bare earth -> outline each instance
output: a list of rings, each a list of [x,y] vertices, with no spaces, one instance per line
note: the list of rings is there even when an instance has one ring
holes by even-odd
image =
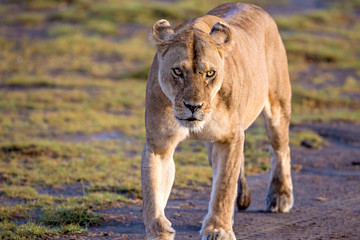
[[[291,212],[286,214],[264,213],[266,189],[269,177],[268,173],[247,178],[252,194],[252,203],[248,210],[235,213],[234,224],[234,230],[238,239],[360,239],[360,125],[339,123],[305,126],[298,126],[293,128],[309,128],[319,133],[328,141],[329,145],[319,150],[302,147],[292,148],[293,178],[295,203]],[[206,213],[211,189],[207,187],[200,191],[194,191],[174,189],[166,211],[167,215],[177,232],[176,239],[199,239],[199,232],[202,220]],[[107,220],[100,226],[90,228],[86,235],[69,236],[68,239],[145,239],[144,226],[142,222],[142,215],[141,204],[103,210],[99,213],[107,215]]]

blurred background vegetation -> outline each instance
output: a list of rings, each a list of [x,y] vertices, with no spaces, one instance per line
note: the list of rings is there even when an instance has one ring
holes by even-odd
[[[224,1],[187,0],[183,1],[77,0],[0,0],[0,239],[29,239],[84,232],[89,226],[100,223],[103,219],[94,210],[136,202],[141,200],[140,169],[141,153],[145,138],[144,119],[144,109],[146,77],[156,50],[147,40],[152,25],[156,20],[167,18],[174,27],[185,20],[204,14]],[[294,0],[249,0],[243,1],[260,5],[272,13],[278,25],[287,50],[293,90],[293,109],[291,143],[294,147],[310,141],[314,148],[320,148],[327,143],[316,132],[295,128],[304,124],[335,122],[360,122],[360,20],[360,1],[323,0],[317,9],[297,9],[299,13],[294,12]],[[189,141],[180,144],[175,155],[177,174],[174,187],[200,189],[211,184],[211,172],[203,144],[196,141]],[[246,156],[247,175],[269,170],[268,141],[260,118],[247,133]]]

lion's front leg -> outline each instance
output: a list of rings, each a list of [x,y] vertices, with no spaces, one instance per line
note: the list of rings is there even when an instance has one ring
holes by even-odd
[[[149,240],[173,240],[175,235],[175,230],[171,227],[171,223],[165,216],[164,210],[173,184],[175,172],[175,165],[172,157],[173,153],[173,149],[167,151],[160,154],[150,150],[146,145],[143,152],[141,169],[142,173],[142,184],[143,206],[143,215],[147,238]]]
[[[203,222],[201,233],[202,239],[205,240],[211,239],[212,240],[234,240],[236,239],[232,229],[234,208],[237,190],[237,183],[239,175],[241,161],[243,161],[242,153],[243,149],[244,135],[243,131],[239,131],[230,143],[214,143],[212,146],[212,159],[213,179],[213,183],[210,203],[209,204],[209,211]]]

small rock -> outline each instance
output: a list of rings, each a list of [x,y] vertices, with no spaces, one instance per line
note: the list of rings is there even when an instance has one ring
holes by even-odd
[[[113,234],[113,232],[106,232],[102,235],[105,236],[112,236]]]
[[[306,148],[312,149],[315,148],[314,143],[311,141],[307,140],[303,140],[302,142],[301,140],[301,146],[305,147]]]
[[[197,207],[196,206],[192,201],[189,201],[189,206],[191,206],[193,208]]]
[[[292,169],[296,172],[300,172],[302,170],[303,166],[300,164],[292,164]]]
[[[178,206],[182,209],[191,209],[195,208],[195,204],[191,201],[190,201],[186,204],[181,204]]]
[[[114,240],[127,239],[130,237],[126,234],[123,234],[122,236],[115,238],[114,239]]]
[[[327,201],[328,199],[326,197],[320,196],[315,199],[318,201]]]

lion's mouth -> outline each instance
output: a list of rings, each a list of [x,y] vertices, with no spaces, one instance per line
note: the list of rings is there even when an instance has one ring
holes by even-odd
[[[201,118],[197,118],[193,116],[191,116],[187,118],[182,118],[175,116],[179,125],[181,126],[189,129],[196,132],[201,131],[205,123],[205,119],[200,117]]]
[[[176,119],[178,119],[180,121],[186,121],[190,122],[197,121],[202,121],[196,118],[192,117],[185,119],[180,118],[176,116],[175,115]]]

